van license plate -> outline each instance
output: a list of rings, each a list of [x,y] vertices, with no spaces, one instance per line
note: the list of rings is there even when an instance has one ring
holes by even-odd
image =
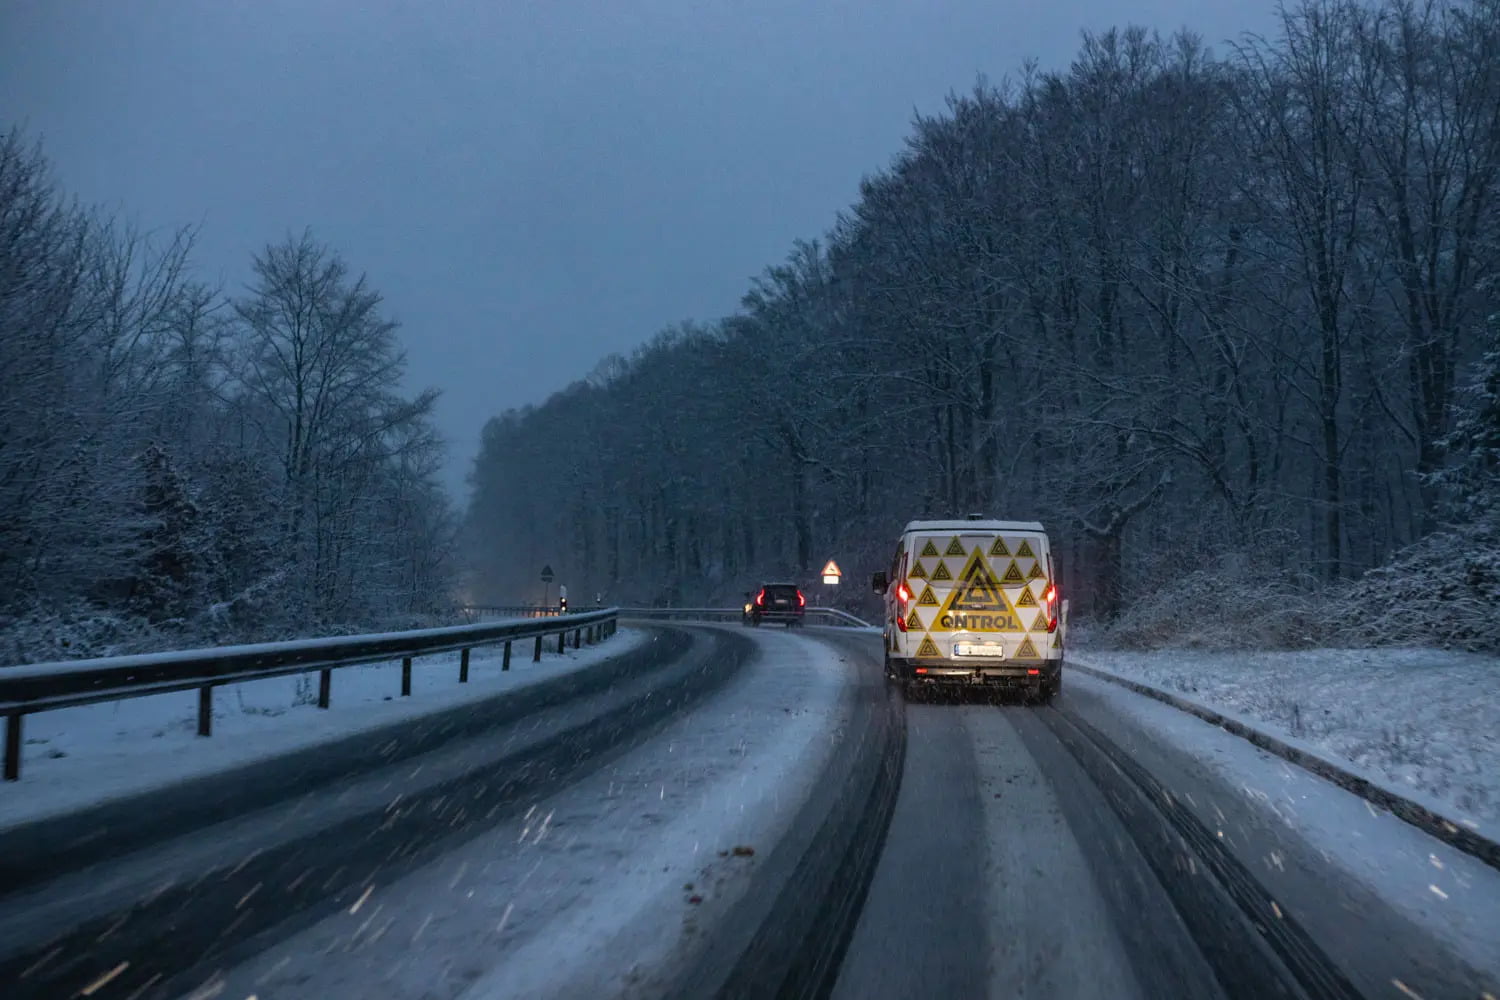
[[[954,648],[955,655],[964,656],[1004,657],[1004,646],[1000,643],[965,643],[955,643]]]

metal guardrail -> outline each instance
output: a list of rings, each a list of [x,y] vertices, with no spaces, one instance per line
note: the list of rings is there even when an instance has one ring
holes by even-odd
[[[561,616],[562,612],[557,605],[547,606],[503,606],[469,605],[459,609],[469,621],[483,621],[489,618],[540,618]]]
[[[211,736],[213,687],[292,674],[320,673],[318,708],[329,708],[333,669],[401,658],[401,696],[410,696],[413,657],[461,650],[459,682],[468,682],[470,651],[475,647],[505,643],[502,670],[509,670],[513,641],[534,639],[533,662],[540,662],[544,639],[557,635],[558,653],[564,652],[569,632],[575,649],[607,638],[617,632],[617,608],[528,621],[495,622],[429,629],[69,661],[0,668],[0,713],[6,717],[4,780],[19,780],[23,720],[26,715],[75,706],[198,689],[198,735]]]
[[[650,620],[682,620],[741,621],[743,617],[743,608],[618,608],[620,617]],[[806,618],[823,618],[822,624],[844,627],[874,628],[878,627],[840,609],[821,607],[807,607],[804,612]]]

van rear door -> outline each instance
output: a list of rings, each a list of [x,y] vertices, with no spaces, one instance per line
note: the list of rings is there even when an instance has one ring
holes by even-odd
[[[1047,584],[1046,537],[1035,533],[1004,534],[991,531],[923,534],[912,541],[916,557],[908,576],[916,596],[915,604],[926,634],[917,652],[918,657],[971,661],[975,659],[1042,659],[1046,626],[1042,596]]]

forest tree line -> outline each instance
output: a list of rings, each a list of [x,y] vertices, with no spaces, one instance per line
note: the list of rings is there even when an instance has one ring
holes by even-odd
[[[0,511],[0,663],[390,626],[451,607],[450,558],[458,519],[436,478],[443,451],[430,421],[435,394],[403,395],[404,355],[378,292],[335,251],[306,234],[269,245],[253,259],[252,279],[228,294],[194,276],[192,229],[157,235],[74,202],[59,191],[40,146],[13,129],[0,138]]]
[[[1308,593],[1339,588],[1430,537],[1489,522],[1500,446],[1496,281],[1500,247],[1500,3],[1310,0],[1281,9],[1274,38],[1246,37],[1215,52],[1188,32],[1167,38],[1136,28],[1089,34],[1066,70],[1023,66],[1013,78],[950,97],[944,113],[916,117],[903,152],[859,184],[858,199],[821,238],[804,241],[753,281],[736,316],[667,329],[629,357],[613,357],[543,405],[508,412],[488,422],[472,476],[469,591],[475,598],[532,598],[537,567],[549,561],[574,592],[616,603],[729,602],[764,577],[810,580],[830,555],[850,574],[840,592],[854,605],[908,518],[968,514],[1042,520],[1052,532],[1075,613],[1107,621],[1206,572]]]

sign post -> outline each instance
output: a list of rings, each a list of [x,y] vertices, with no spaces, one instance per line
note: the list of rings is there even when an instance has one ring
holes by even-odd
[[[545,565],[541,572],[541,580],[544,584],[544,600],[542,606],[544,609],[550,607],[550,584],[555,578],[553,571],[550,565]]]
[[[826,585],[839,585],[842,574],[840,569],[834,560],[830,559],[822,570],[823,583]]]

